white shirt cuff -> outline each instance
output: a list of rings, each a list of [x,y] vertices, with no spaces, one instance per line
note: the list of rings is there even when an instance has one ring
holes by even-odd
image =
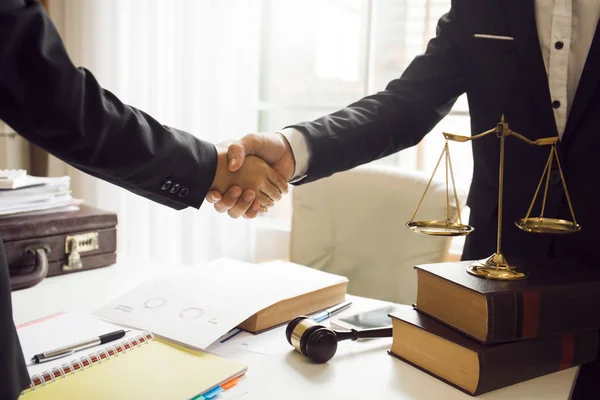
[[[295,160],[295,170],[290,182],[291,183],[297,182],[305,178],[308,168],[310,160],[310,148],[306,139],[302,133],[296,129],[292,128],[286,128],[278,132],[288,141],[291,148],[293,156]]]

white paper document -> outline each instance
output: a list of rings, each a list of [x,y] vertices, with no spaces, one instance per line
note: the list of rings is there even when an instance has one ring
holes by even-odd
[[[281,326],[256,334],[249,333],[235,328],[232,332],[225,335],[205,349],[205,351],[211,353],[225,357],[229,357],[234,352],[241,350],[247,351],[267,356],[279,353],[286,350],[294,349],[287,341],[285,334],[286,326]]]
[[[347,278],[327,273],[287,262],[275,262],[260,264],[251,264],[228,259],[220,259],[200,266],[179,269],[175,272],[150,279],[131,291],[113,300],[106,306],[96,311],[94,315],[115,323],[149,331],[157,335],[203,350],[222,336],[254,314],[280,301],[328,286],[347,281]]]
[[[70,184],[70,176],[56,177],[41,177],[28,175],[26,170],[4,170],[0,170],[0,189],[18,189],[32,186],[48,184],[65,183]]]

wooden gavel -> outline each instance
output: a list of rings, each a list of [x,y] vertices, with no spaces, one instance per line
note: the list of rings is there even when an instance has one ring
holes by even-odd
[[[349,339],[353,341],[364,338],[379,338],[392,336],[392,328],[375,328],[360,330],[353,329],[345,331],[339,331],[328,328],[320,324],[306,316],[299,316],[289,322],[286,329],[286,336],[287,340],[296,350],[316,363],[324,363],[331,359],[336,353],[338,342]]]

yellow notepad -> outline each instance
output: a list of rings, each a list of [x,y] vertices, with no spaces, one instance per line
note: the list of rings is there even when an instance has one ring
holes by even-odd
[[[145,340],[134,342],[134,346],[116,345],[110,354],[99,353],[80,359],[83,365],[74,362],[72,369],[65,368],[61,371],[54,371],[44,377],[44,386],[39,382],[31,389],[26,390],[20,398],[27,400],[42,399],[46,400],[61,399],[109,399],[113,400],[124,399],[192,399],[232,380],[244,374],[247,368],[244,364],[207,353],[185,347],[148,335]]]

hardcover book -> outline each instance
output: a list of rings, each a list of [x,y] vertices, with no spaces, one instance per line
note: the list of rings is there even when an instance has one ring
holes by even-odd
[[[525,280],[509,281],[489,280],[467,274],[466,268],[471,262],[451,262],[416,266],[418,284],[416,309],[444,323],[485,344],[497,343],[588,330],[600,329],[600,313],[593,311],[600,309],[600,269],[594,270],[574,261],[573,262],[546,259],[523,263],[523,269],[529,274]]]
[[[390,354],[467,393],[474,396],[595,360],[598,347],[598,331],[584,331],[486,346],[462,334],[442,323],[421,313],[409,306],[390,315],[393,327],[393,340]]]

